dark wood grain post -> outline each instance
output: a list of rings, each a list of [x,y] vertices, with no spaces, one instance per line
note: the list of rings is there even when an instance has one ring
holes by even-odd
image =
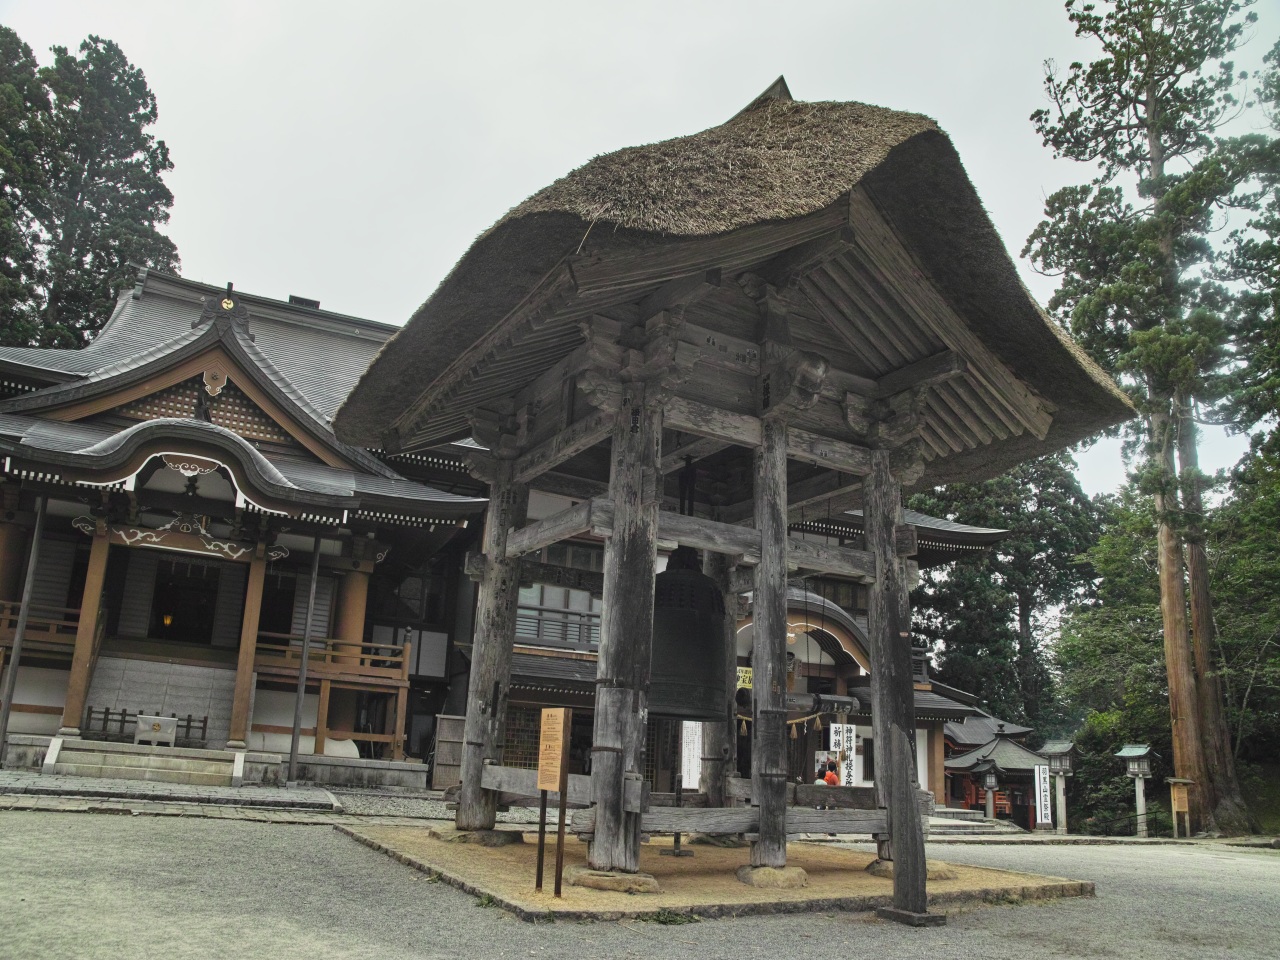
[[[612,436],[609,495],[614,505],[613,528],[605,549],[603,597],[592,754],[592,797],[597,811],[589,865],[599,870],[634,872],[639,868],[640,813],[624,811],[625,780],[642,778],[642,759],[647,723],[647,691],[650,669],[659,500],[659,448],[662,425],[662,408],[647,393],[644,383],[625,384]]]
[[[904,560],[897,554],[897,528],[902,525],[901,487],[890,468],[890,451],[877,449],[872,455],[872,471],[864,481],[864,511],[867,548],[876,558],[877,580],[870,588],[869,623],[873,716],[876,756],[875,780],[878,797],[887,810],[894,874],[894,907],[901,911],[923,915],[927,908],[925,851],[916,785],[914,699],[910,636],[909,585]]]
[[[512,461],[495,460],[482,547],[487,559],[479,588],[461,761],[461,784],[455,820],[457,828],[467,830],[493,829],[496,821],[496,794],[480,788],[485,758],[500,762],[504,739],[512,650],[515,634],[521,561],[504,557],[509,528],[522,525],[527,517],[528,485],[512,483]]]
[[[786,863],[786,779],[788,771],[786,733],[786,696],[787,454],[787,425],[781,418],[765,417],[761,424],[761,444],[757,451],[754,499],[755,524],[761,535],[761,561],[756,567],[753,603],[753,686],[755,709],[753,728],[752,793],[759,807],[759,837],[752,849],[751,864],[757,867],[784,867]]]
[[[730,581],[735,565],[732,557],[714,552],[706,552],[703,571],[721,586],[725,611],[723,638],[727,687],[727,698],[724,707],[724,722],[708,721],[702,724],[702,748],[699,791],[707,794],[709,806],[724,806],[726,802],[725,789],[726,779],[736,773],[736,706],[735,702],[737,657],[736,650],[738,595],[731,590]]]

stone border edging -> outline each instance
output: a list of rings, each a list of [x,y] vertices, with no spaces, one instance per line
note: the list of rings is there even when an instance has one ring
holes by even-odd
[[[839,910],[850,912],[869,912],[892,903],[892,895],[855,897],[815,898],[804,900],[726,905],[705,904],[655,910],[617,911],[554,910],[534,911],[412,856],[393,849],[343,824],[333,824],[336,831],[371,849],[475,897],[488,897],[492,904],[513,913],[520,921],[531,922],[639,919],[654,919],[661,913],[680,913],[707,919],[718,919],[745,916],[825,912]],[[978,902],[1003,902],[1013,897],[1026,900],[1039,900],[1096,895],[1094,882],[1061,880],[1032,886],[1008,886],[928,895],[929,907]]]

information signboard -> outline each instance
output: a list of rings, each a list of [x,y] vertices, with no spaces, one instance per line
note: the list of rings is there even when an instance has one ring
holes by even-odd
[[[1052,827],[1052,819],[1051,792],[1049,769],[1048,765],[1035,765],[1036,806],[1036,818],[1037,826]]]
[[[683,721],[681,728],[681,773],[683,790],[695,792],[699,789],[701,768],[702,748],[702,721]]]
[[[568,760],[568,740],[570,708],[544,708],[542,712],[537,774],[537,789],[555,792],[561,789],[561,773]]]

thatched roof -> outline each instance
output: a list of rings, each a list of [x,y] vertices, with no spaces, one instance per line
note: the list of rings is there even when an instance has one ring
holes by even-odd
[[[945,134],[927,117],[856,103],[805,103],[791,100],[783,84],[726,123],[697,134],[599,156],[518,205],[481,236],[409,322],[382,350],[335,418],[335,429],[346,441],[374,446],[457,356],[500,324],[560,262],[577,255],[612,256],[651,250],[674,240],[719,236],[747,227],[790,221],[844,204],[853,188],[864,187],[925,268],[935,286],[994,353],[1057,408],[1053,431],[1043,444],[1029,436],[1007,444],[1010,463],[1056,448],[1131,416],[1133,410],[1111,381],[1047,318],[1026,291]],[[931,466],[947,473],[960,465],[946,458]],[[976,461],[991,465],[993,451],[987,448]]]

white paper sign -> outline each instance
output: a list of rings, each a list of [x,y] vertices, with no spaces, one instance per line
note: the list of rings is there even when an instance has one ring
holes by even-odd
[[[853,786],[856,782],[854,772],[856,749],[856,726],[852,724],[840,724],[834,723],[829,725],[831,733],[831,750],[839,752],[841,759],[839,764],[840,780],[842,786]]]
[[[1052,824],[1051,803],[1051,794],[1049,770],[1048,765],[1036,765],[1035,770],[1036,800],[1036,819],[1038,824]]]
[[[702,723],[697,721],[683,721],[681,729],[681,772],[683,789],[687,791],[698,791],[700,779],[702,748]]]

